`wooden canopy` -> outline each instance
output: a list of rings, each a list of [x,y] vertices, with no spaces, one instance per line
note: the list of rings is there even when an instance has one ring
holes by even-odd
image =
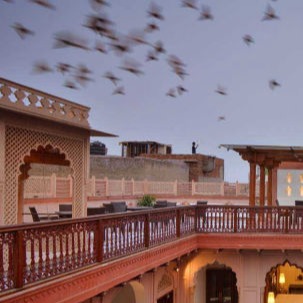
[[[233,150],[238,153],[242,158],[244,160],[248,161],[250,165],[250,178],[249,182],[250,186],[249,197],[249,204],[253,206],[256,200],[256,165],[259,165],[260,169],[260,206],[265,206],[265,171],[266,169],[268,174],[267,195],[267,204],[271,206],[276,195],[277,181],[277,169],[282,162],[303,162],[303,147],[295,146],[278,146],[256,145],[231,145],[223,144],[219,146],[229,150]]]

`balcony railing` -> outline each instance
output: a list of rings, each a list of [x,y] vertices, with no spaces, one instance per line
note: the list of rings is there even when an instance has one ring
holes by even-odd
[[[118,180],[111,180],[106,178],[102,179],[97,179],[93,176],[89,180],[87,188],[88,196],[92,199],[98,199],[102,198],[122,196],[126,197],[141,196],[145,194],[176,196],[217,196],[234,197],[241,196],[248,197],[249,191],[249,187],[247,183],[230,183],[222,181],[214,182],[193,182],[181,182],[177,181],[169,182],[129,180],[122,179]],[[58,178],[54,173],[50,176],[32,176],[25,181],[24,192],[25,198],[44,197],[52,198],[61,197],[71,197],[72,193],[72,180],[71,176]]]
[[[99,264],[140,252],[159,245],[198,233],[224,233],[228,234],[251,233],[265,233],[298,234],[303,232],[303,208],[297,207],[254,207],[232,206],[216,206],[190,206],[121,213],[66,220],[59,220],[43,223],[36,223],[11,226],[1,226],[0,231],[0,293],[25,286],[35,282],[95,264]]]

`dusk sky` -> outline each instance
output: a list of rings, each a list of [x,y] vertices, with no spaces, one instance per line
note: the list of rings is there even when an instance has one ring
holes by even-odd
[[[156,0],[152,2],[143,0],[108,0],[109,6],[93,8],[92,1],[80,0],[48,0],[56,9],[44,7],[29,0],[0,1],[0,77],[17,82],[84,105],[91,107],[89,120],[92,128],[116,134],[119,138],[94,138],[106,144],[109,155],[121,155],[120,141],[139,140],[150,140],[172,145],[173,153],[191,153],[191,143],[196,140],[199,145],[197,152],[222,158],[225,162],[225,180],[233,182],[248,182],[248,165],[235,152],[217,148],[221,144],[250,144],[303,146],[302,118],[303,102],[303,33],[303,0],[206,0],[192,1],[198,4],[198,10],[182,6],[182,0]],[[101,15],[114,22],[110,26],[117,36],[125,40],[133,32],[144,33],[145,45],[130,45],[130,52],[121,54],[117,53],[112,45],[115,41],[99,34],[84,26],[90,15]],[[86,40],[87,49],[71,47],[57,48],[55,37],[64,33],[72,33]],[[77,68],[81,63],[93,72],[87,75],[92,81],[77,83],[74,77]],[[172,54],[177,57],[185,64],[180,67],[186,73],[183,79],[174,72],[168,61]],[[139,63],[142,74],[136,75],[121,69],[127,60],[134,60]],[[162,41],[166,52],[157,54],[158,60],[147,61],[147,52],[155,52],[156,41]],[[157,20],[147,15],[152,3],[160,7],[165,20]],[[21,39],[13,27],[15,23],[20,23],[33,32]],[[56,70],[57,63],[67,63],[74,67],[64,75]],[[47,64],[53,71],[38,73],[34,68],[39,61]],[[107,72],[111,72],[121,79],[116,86],[103,76]],[[262,20],[270,5],[278,17],[271,20]],[[199,20],[203,7],[208,7],[213,19]],[[159,30],[149,32],[143,31],[152,20],[159,26]],[[97,41],[106,47],[106,54],[94,49]],[[78,89],[72,89],[63,85],[67,81],[73,81]],[[124,87],[125,95],[113,94],[114,89]],[[254,41],[248,44],[242,39],[246,35],[250,35]],[[223,95],[216,92],[218,85],[225,88]],[[181,95],[175,88],[180,85],[186,89]],[[175,89],[175,98],[167,95],[169,89]],[[271,89],[269,80],[275,80],[279,84]]]

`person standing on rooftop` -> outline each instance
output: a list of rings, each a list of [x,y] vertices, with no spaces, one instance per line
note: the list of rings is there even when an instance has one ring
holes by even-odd
[[[192,142],[192,154],[196,154],[196,149],[198,148],[198,144],[195,143],[197,142]]]

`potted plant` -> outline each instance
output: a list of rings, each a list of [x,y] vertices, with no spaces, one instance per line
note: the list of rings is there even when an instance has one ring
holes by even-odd
[[[156,199],[155,197],[151,195],[146,194],[142,196],[137,202],[137,206],[153,207],[155,203]]]

